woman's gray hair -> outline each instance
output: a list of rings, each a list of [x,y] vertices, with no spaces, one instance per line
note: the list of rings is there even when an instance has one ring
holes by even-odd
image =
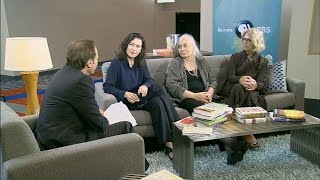
[[[182,39],[189,39],[191,43],[191,44],[193,47],[193,53],[197,59],[202,59],[203,57],[199,49],[195,40],[192,35],[186,33],[182,35],[181,35],[178,40],[174,48],[174,57],[181,57],[179,53],[178,49],[177,45],[178,46]]]
[[[251,28],[243,32],[242,37],[243,37],[247,34],[249,37],[251,41],[255,47],[253,50],[254,51],[258,53],[259,53],[265,49],[265,44],[263,32],[256,28]]]

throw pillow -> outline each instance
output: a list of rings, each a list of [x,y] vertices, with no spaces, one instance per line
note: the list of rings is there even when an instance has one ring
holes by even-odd
[[[108,69],[111,63],[112,62],[107,62],[103,63],[101,67],[103,76],[103,82],[105,82],[107,75]]]
[[[268,65],[268,81],[265,87],[266,90],[268,94],[273,93],[289,92],[287,91],[286,78],[286,66],[287,62],[286,60],[270,65]]]

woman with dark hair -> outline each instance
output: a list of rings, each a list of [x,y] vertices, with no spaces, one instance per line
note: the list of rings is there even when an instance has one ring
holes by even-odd
[[[147,67],[145,60],[145,41],[143,37],[140,33],[131,33],[123,40],[117,53],[115,59],[111,62],[106,79],[103,85],[104,92],[114,95],[118,101],[122,101],[131,110],[145,110],[151,113],[155,135],[159,143],[165,145],[165,151],[172,159],[172,123],[180,119],[174,107],[171,99],[164,87],[154,84]]]

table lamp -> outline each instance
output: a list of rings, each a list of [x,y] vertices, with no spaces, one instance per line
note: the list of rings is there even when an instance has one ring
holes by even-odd
[[[26,115],[38,114],[40,109],[39,103],[37,95],[37,85],[38,81],[39,71],[49,69],[53,67],[49,50],[46,38],[40,37],[15,37],[13,38],[6,38],[5,61],[4,69],[11,71],[21,71],[21,75],[26,89],[27,94],[27,98]]]

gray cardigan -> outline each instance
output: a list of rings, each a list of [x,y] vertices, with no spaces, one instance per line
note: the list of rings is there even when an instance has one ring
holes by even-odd
[[[188,90],[187,77],[186,71],[183,64],[184,60],[180,57],[176,57],[171,61],[169,66],[168,67],[166,79],[166,87],[171,96],[172,97],[173,97],[175,101],[179,102],[183,99],[182,95],[186,89],[187,90]],[[215,78],[213,74],[210,70],[209,66],[204,58],[200,59],[196,59],[196,64],[205,88],[205,91],[207,91],[209,87],[215,88],[217,84],[216,78]]]

